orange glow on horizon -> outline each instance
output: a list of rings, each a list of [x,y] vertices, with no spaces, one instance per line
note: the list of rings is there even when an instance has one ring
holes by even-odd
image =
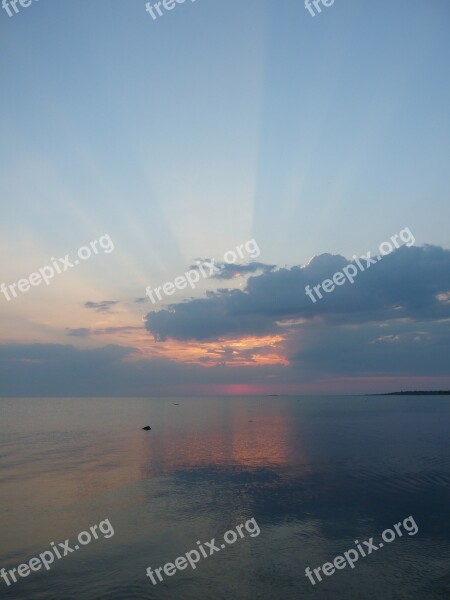
[[[148,333],[143,330],[142,334],[133,333],[133,345],[139,350],[139,354],[132,355],[129,360],[135,360],[150,359],[158,357],[181,362],[199,364],[206,367],[219,365],[238,366],[286,365],[290,364],[283,355],[283,347],[284,337],[280,335],[259,337],[253,336],[229,339],[221,338],[214,341],[183,341],[170,339],[163,342],[157,342],[149,338]]]

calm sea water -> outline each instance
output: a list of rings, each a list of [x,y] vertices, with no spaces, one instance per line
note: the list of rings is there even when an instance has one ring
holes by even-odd
[[[36,572],[8,587],[0,578],[1,597],[39,600],[228,599],[410,600],[449,599],[450,592],[450,398],[378,397],[277,398],[155,399],[0,399],[0,567],[11,569],[50,548],[50,542],[61,542],[108,518],[116,533],[108,539],[101,537],[52,565],[51,571]],[[187,568],[154,587],[146,574],[146,567],[161,567],[196,546],[196,540],[209,541],[253,517],[261,527],[260,535],[243,539],[198,563],[196,571]],[[383,530],[411,515],[420,529],[415,536],[405,535],[356,563],[356,568],[340,570],[313,587],[305,575],[305,567],[315,568],[354,547],[354,540],[379,539]],[[146,424],[152,427],[150,433],[140,430]]]

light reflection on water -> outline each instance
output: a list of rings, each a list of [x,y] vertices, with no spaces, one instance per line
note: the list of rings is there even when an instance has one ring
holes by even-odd
[[[0,586],[6,598],[65,599],[201,598],[220,597],[273,599],[314,598],[444,599],[450,592],[450,521],[449,517],[450,447],[448,432],[450,405],[447,398],[333,398],[88,399],[0,399],[0,566],[13,567],[47,549],[51,541],[62,541],[109,517],[116,534],[110,539],[100,539],[53,565],[51,572],[36,573],[8,588],[0,579]],[[398,540],[382,551],[360,561],[355,569],[341,571],[313,588],[304,575],[305,566],[318,567],[354,545],[354,539],[367,539],[412,514],[420,529],[416,536]],[[197,540],[208,541],[254,516],[262,529],[260,537],[246,539],[200,563],[196,571],[183,571],[154,588],[145,574],[146,566],[159,567],[194,547]],[[149,423],[151,432],[140,430]]]

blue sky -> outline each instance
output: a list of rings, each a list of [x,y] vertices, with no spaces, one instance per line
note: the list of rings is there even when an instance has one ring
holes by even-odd
[[[450,6],[447,0],[380,2],[338,0],[313,18],[300,0],[188,1],[153,22],[142,0],[39,1],[10,18],[0,10],[0,60],[3,106],[1,113],[0,170],[2,282],[11,283],[107,232],[114,242],[114,253],[96,257],[53,281],[51,286],[33,289],[9,304],[1,297],[2,344],[71,344],[79,351],[99,349],[109,344],[137,348],[151,361],[156,355],[185,364],[182,348],[162,350],[149,334],[68,336],[68,330],[142,326],[148,312],[154,308],[134,303],[148,285],[157,286],[186,271],[196,257],[220,259],[224,252],[252,238],[257,240],[264,264],[293,267],[325,252],[350,257],[377,248],[381,242],[408,226],[418,242],[449,248],[449,179],[448,175],[450,90],[448,79]],[[86,302],[119,301],[113,310],[102,313],[86,309]],[[192,294],[198,299],[215,286],[207,282]]]

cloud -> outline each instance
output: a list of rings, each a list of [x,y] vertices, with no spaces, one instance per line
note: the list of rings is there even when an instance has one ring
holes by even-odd
[[[119,304],[119,301],[106,300],[106,301],[97,302],[89,301],[85,302],[84,306],[89,309],[92,309],[98,312],[105,312],[110,311],[111,308],[116,305]]]
[[[110,326],[110,327],[94,329],[90,328],[67,328],[68,336],[79,337],[87,337],[93,335],[107,335],[119,333],[126,333],[137,330],[143,330],[143,327],[135,326]]]
[[[69,345],[45,344],[5,344],[0,346],[0,395],[85,395],[197,394],[201,390],[217,394],[241,385],[271,393],[323,393],[387,391],[405,388],[432,389],[450,387],[450,367],[448,359],[450,340],[450,251],[434,246],[400,248],[357,276],[353,285],[347,283],[314,304],[305,293],[305,285],[316,285],[343,268],[348,262],[343,256],[325,254],[314,258],[307,265],[268,271],[249,278],[244,290],[225,289],[208,293],[205,298],[190,300],[147,314],[145,327],[158,340],[206,340],[209,344],[198,362],[149,357],[132,346],[108,345],[100,348],[81,350]],[[118,326],[98,329],[82,328],[68,329],[69,334],[78,338],[139,330],[137,326]],[[277,338],[276,353],[284,361],[270,362],[275,347],[264,339],[272,339]],[[246,359],[246,364],[237,364],[235,358]]]
[[[92,334],[92,330],[89,328],[78,328],[70,329],[72,328],[67,328],[68,334],[66,335],[77,337],[86,337]]]
[[[420,321],[403,320],[379,323],[369,323],[356,326],[352,325],[342,325],[330,327],[322,323],[317,324],[311,323],[304,325],[292,334],[286,345],[286,355],[292,367],[298,370],[299,377],[303,380],[319,381],[321,377],[365,377],[426,376],[445,377],[450,375],[450,366],[448,358],[448,348],[450,344],[450,320],[442,321]]]
[[[387,391],[410,387],[425,389],[450,387],[450,378],[448,362],[449,325],[442,331],[435,324],[422,339],[406,328],[397,330],[402,345],[390,344],[387,349],[378,344],[369,344],[381,331],[374,326],[361,329],[331,328],[319,327],[319,332],[310,324],[302,333],[302,337],[293,340],[291,365],[226,366],[227,348],[223,354],[224,361],[210,367],[165,359],[148,359],[142,356],[136,348],[113,345],[81,350],[69,345],[53,344],[0,344],[0,396],[106,396],[191,395],[199,393],[229,393],[238,386],[245,386],[254,393],[323,393]]]
[[[53,344],[2,344],[0,348],[0,396],[146,396],[150,393],[159,394],[172,390],[181,395],[186,394],[186,386],[245,383],[250,383],[260,377],[260,373],[249,371],[242,367],[231,369],[224,367],[209,367],[172,361],[167,359],[146,359],[140,357],[140,353],[136,348],[110,345],[95,349],[85,349],[81,350],[69,345]],[[273,377],[281,367],[269,367],[265,374]]]
[[[283,324],[294,319],[306,321],[319,320],[330,325],[358,324],[403,319],[441,319],[450,318],[450,303],[444,300],[450,289],[450,251],[434,246],[426,245],[422,247],[402,247],[362,272],[358,270],[358,274],[353,284],[347,282],[315,303],[305,294],[305,287],[317,285],[345,267],[350,262],[341,255],[324,254],[314,258],[306,265],[280,269],[249,278],[245,290],[223,290],[210,294],[205,298],[170,305],[167,309],[148,313],[146,317],[146,327],[160,342],[170,338],[181,340],[202,340],[235,335],[278,333],[283,330]]]
[[[221,271],[210,276],[211,279],[228,280],[238,277],[260,272],[266,273],[275,270],[276,266],[258,262],[254,262],[245,264],[220,263],[216,262],[213,264]],[[192,270],[199,270],[199,265],[193,265],[189,268]],[[199,263],[205,263],[206,259],[199,259]]]

